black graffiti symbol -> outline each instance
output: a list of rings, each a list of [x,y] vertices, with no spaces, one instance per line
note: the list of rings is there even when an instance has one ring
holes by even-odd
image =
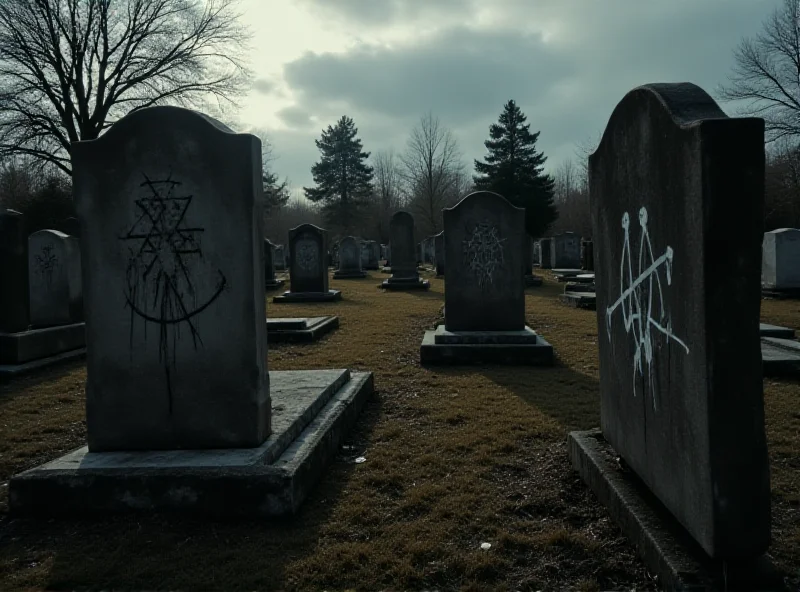
[[[151,180],[143,173],[145,181],[140,184],[145,194],[134,201],[136,209],[136,220],[121,240],[128,243],[129,257],[126,273],[125,293],[126,305],[130,310],[130,346],[132,355],[135,317],[144,320],[145,334],[148,323],[156,324],[159,331],[159,363],[163,364],[167,383],[169,414],[173,409],[172,373],[176,365],[176,348],[181,336],[181,327],[188,328],[195,351],[203,343],[194,318],[210,306],[226,290],[227,282],[221,270],[216,271],[216,284],[209,297],[201,299],[198,294],[198,283],[195,274],[198,261],[203,259],[200,236],[205,232],[204,228],[187,226],[184,220],[194,195],[176,195],[182,183],[172,179],[171,173],[164,180]]]
[[[53,244],[47,244],[42,246],[39,254],[34,256],[38,269],[39,274],[43,277],[46,287],[49,288],[51,284],[53,275],[58,264],[58,259],[53,252]]]

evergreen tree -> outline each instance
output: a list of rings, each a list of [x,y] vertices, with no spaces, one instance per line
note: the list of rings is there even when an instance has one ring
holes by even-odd
[[[536,151],[536,143],[540,132],[530,133],[530,124],[525,124],[526,118],[514,101],[510,100],[506,103],[497,123],[490,126],[490,138],[484,142],[488,152],[484,162],[475,159],[476,174],[473,178],[477,189],[491,191],[501,194],[517,207],[524,207],[526,211],[526,232],[536,239],[543,235],[551,223],[557,219],[558,212],[554,202],[554,179],[542,171],[546,158],[543,153]]]
[[[266,168],[262,168],[262,179],[264,198],[264,214],[267,215],[271,213],[276,209],[283,207],[288,203],[290,196],[288,186],[288,179],[283,179],[285,180],[278,184],[278,178],[276,173],[270,171]]]
[[[316,203],[321,202],[323,215],[326,223],[329,227],[346,235],[351,233],[357,226],[365,207],[368,203],[372,194],[373,168],[364,162],[371,154],[363,151],[361,140],[356,137],[358,131],[352,119],[343,115],[335,126],[329,126],[315,142],[321,153],[321,159],[313,165],[311,171],[316,188],[304,188],[305,196],[311,201]]]

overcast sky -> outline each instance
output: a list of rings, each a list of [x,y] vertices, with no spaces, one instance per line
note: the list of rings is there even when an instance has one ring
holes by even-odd
[[[725,82],[733,64],[733,50],[743,37],[755,35],[781,0],[242,0],[241,9],[254,34],[252,64],[256,74],[255,86],[239,110],[240,128],[265,128],[275,148],[274,168],[281,177],[288,176],[296,193],[312,183],[310,168],[320,155],[313,141],[343,114],[353,117],[366,151],[404,150],[409,131],[428,110],[453,131],[471,171],[474,158],[482,158],[489,125],[496,121],[506,101],[513,98],[528,117],[532,131],[542,131],[538,145],[548,158],[548,170],[574,154],[576,143],[598,137],[615,105],[632,87],[651,82],[694,82],[714,96],[718,85]]]

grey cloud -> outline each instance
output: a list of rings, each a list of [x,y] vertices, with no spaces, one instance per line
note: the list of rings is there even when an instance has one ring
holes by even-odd
[[[311,123],[308,111],[304,108],[294,105],[280,110],[277,114],[279,118],[291,127],[296,128],[302,128],[307,126]]]
[[[257,78],[252,82],[252,87],[257,93],[267,95],[272,93],[276,90],[277,86],[274,82],[268,79],[262,78]]]
[[[366,25],[381,26],[391,26],[393,23],[418,20],[422,18],[431,18],[448,13],[459,13],[470,12],[476,0],[300,0],[300,3],[305,5],[317,12],[344,21]]]

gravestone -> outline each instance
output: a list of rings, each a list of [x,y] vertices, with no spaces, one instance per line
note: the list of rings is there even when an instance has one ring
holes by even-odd
[[[303,224],[289,231],[290,269],[291,290],[273,298],[273,302],[322,302],[331,301],[341,298],[341,291],[329,289],[328,270],[325,260],[325,255],[327,251],[327,231],[311,224]]]
[[[339,264],[338,268],[334,274],[334,279],[352,279],[363,278],[367,275],[362,266],[362,254],[360,242],[356,237],[349,236],[342,239],[339,243],[338,248]]]
[[[552,245],[552,239],[548,237],[540,239],[539,243],[540,247],[540,265],[542,269],[551,269],[552,267],[551,257]]]
[[[581,237],[571,232],[567,232],[562,234],[554,236],[550,239],[551,243],[550,251],[551,255],[551,267],[554,269],[581,269],[580,247]]]
[[[0,291],[0,332],[7,333],[14,333],[24,331],[29,327],[28,264],[28,240],[26,232],[24,216],[20,212],[0,207],[0,275],[3,279]]]
[[[492,362],[516,364],[553,364],[553,348],[526,324],[523,263],[525,246],[529,245],[525,227],[524,209],[515,207],[499,194],[483,191],[467,195],[455,207],[443,209],[445,259],[447,263],[445,274],[445,323],[433,331],[426,332],[421,349],[422,363],[465,363]]]
[[[581,269],[588,271],[594,271],[594,263],[593,242],[590,240],[581,240]]]
[[[782,228],[764,233],[762,254],[762,287],[769,290],[796,289],[800,288],[800,230],[791,228]]]
[[[67,235],[75,237],[80,238],[80,225],[78,219],[74,217],[68,217],[61,223],[60,227],[60,231]]]
[[[78,238],[55,230],[36,231],[28,237],[28,264],[30,315],[31,325],[36,328],[70,324],[81,321],[83,316],[80,250]]]
[[[540,244],[539,240],[533,242],[532,258],[532,262],[533,266],[541,266]]]
[[[533,253],[535,246],[533,240],[526,234],[525,246],[523,252],[524,276],[524,285],[527,287],[541,286],[543,282],[541,277],[534,275],[533,270]]]
[[[415,232],[413,215],[404,211],[397,211],[390,220],[391,277],[381,283],[381,287],[390,290],[429,289],[431,283],[426,280],[421,280],[417,268],[417,264],[420,259],[421,243],[415,243]]]
[[[378,243],[373,240],[367,240],[362,243],[362,268],[368,270],[377,270],[379,266],[380,248]]]
[[[286,271],[286,256],[285,252],[284,245],[275,245],[274,253],[273,258],[273,264],[276,271]]]
[[[272,290],[280,287],[284,285],[284,280],[280,279],[276,279],[274,262],[275,260],[275,245],[265,238],[263,242],[263,263],[265,278],[265,290]]]
[[[436,276],[443,276],[445,272],[445,261],[444,238],[444,231],[442,231],[433,237],[435,242],[434,247],[435,254]]]
[[[711,558],[745,561],[764,553],[770,538],[770,484],[765,432],[759,332],[761,247],[764,213],[764,121],[756,118],[729,119],[706,92],[691,83],[645,85],[630,91],[614,109],[598,149],[589,159],[594,248],[603,265],[596,274],[602,436],[576,432],[569,437],[573,464],[619,517],[629,536],[638,541],[662,537],[665,530],[634,514],[648,505],[638,499],[621,504],[607,484],[619,480],[596,459],[620,456]],[[675,562],[662,556],[650,563],[664,578],[664,567]],[[660,544],[660,553],[670,554],[673,544]]]

